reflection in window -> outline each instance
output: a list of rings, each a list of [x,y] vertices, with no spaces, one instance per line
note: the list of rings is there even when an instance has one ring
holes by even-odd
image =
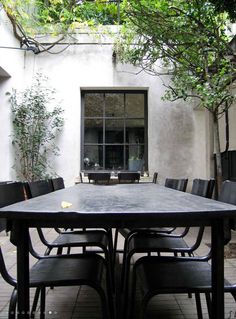
[[[124,143],[124,121],[122,120],[114,120],[106,119],[105,124],[105,142],[108,143],[114,144],[115,143]]]
[[[145,161],[146,147],[145,110],[146,92],[123,91],[115,92],[85,92],[82,93],[84,110],[82,119],[84,131],[83,130],[82,167],[85,170],[92,170],[96,169],[111,170],[129,170],[134,171],[147,169]]]

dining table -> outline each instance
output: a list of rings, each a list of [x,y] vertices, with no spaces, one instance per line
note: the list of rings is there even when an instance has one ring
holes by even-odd
[[[224,226],[228,220],[236,217],[236,206],[190,194],[190,193],[177,191],[157,184],[149,183],[99,185],[82,183],[67,188],[1,208],[0,213],[0,218],[5,218],[14,225],[17,247],[17,278],[18,300],[18,318],[29,318],[29,231],[30,227],[96,228],[131,228],[146,227],[207,226],[211,227],[212,265],[212,319],[224,319],[224,242],[225,238]]]

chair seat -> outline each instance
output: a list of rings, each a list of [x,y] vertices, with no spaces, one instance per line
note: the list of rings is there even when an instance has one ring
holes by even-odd
[[[79,232],[73,231],[75,232],[67,232],[69,233],[64,232],[59,234],[56,239],[52,242],[51,241],[51,246],[58,247],[75,247],[79,246],[83,247],[88,246],[96,246],[101,245],[99,246],[106,247],[108,244],[108,238],[107,234],[103,231],[99,231],[97,230],[95,231],[90,231],[82,232],[84,231]]]
[[[154,228],[140,228],[136,230],[142,232],[147,232],[151,233],[149,232],[161,233],[165,233],[167,234],[172,232],[173,228],[158,227]],[[126,238],[131,234],[129,233],[135,229],[127,228],[121,228],[120,227],[119,232],[124,238]]]
[[[102,257],[94,254],[92,255],[74,255],[76,257],[71,257],[72,255],[68,257],[63,256],[51,256],[38,260],[32,267],[30,271],[30,286],[33,287],[43,286],[47,287],[54,286],[63,286],[84,285],[101,285],[105,265]]]
[[[189,249],[189,247],[183,238],[179,237],[175,238],[176,237],[165,237],[154,235],[148,234],[144,235],[140,234],[137,234],[137,235],[130,239],[130,241],[128,247],[127,246],[128,251],[134,250],[137,252],[146,252],[151,251],[170,252],[179,251],[177,252],[183,251],[187,252]]]
[[[180,293],[211,292],[211,265],[205,261],[188,261],[184,260],[180,261],[175,261],[166,257],[160,257],[153,256],[149,257],[143,257],[139,259],[136,265],[137,277],[141,284],[144,294],[154,295],[157,294]],[[232,289],[232,285],[225,279],[225,289],[229,291]]]

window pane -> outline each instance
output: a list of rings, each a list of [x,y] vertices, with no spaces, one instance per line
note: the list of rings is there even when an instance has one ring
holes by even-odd
[[[144,143],[144,120],[126,120],[126,142],[130,144],[135,144]]]
[[[144,118],[144,94],[126,94],[126,117],[139,118]]]
[[[91,143],[95,144],[98,143],[102,143],[103,139],[103,120],[97,119],[86,119],[84,122],[84,127],[85,125],[84,132],[84,139],[85,143]]]
[[[84,165],[84,169],[87,170],[103,168],[103,147],[101,146],[95,145],[97,146],[91,146],[85,145],[84,148],[84,159],[83,157]]]
[[[106,127],[105,134],[105,142],[108,143],[124,143],[124,121],[122,120],[107,120],[106,118],[105,127]]]
[[[85,96],[84,101],[85,105],[85,109],[84,114],[85,112],[85,117],[102,117],[103,115],[104,98],[104,94],[94,93],[86,93]]]
[[[110,94],[106,94],[105,97],[105,116],[108,117],[123,117],[124,115],[124,94],[112,93]]]
[[[114,145],[109,145],[105,146],[105,152],[106,156],[105,163],[105,169],[117,170],[121,170],[124,169],[123,160],[124,146]]]
[[[137,144],[139,145],[131,145],[127,146],[126,151],[126,166],[129,171],[142,171],[144,168],[144,147],[143,143],[142,145]]]

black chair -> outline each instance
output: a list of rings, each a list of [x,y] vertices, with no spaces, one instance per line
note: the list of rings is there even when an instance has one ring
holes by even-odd
[[[140,229],[135,229],[124,228],[120,229],[116,229],[114,239],[113,260],[115,263],[116,255],[119,252],[123,253],[125,251],[123,250],[118,250],[117,247],[118,238],[119,232],[124,238],[126,242],[130,236],[132,237],[136,232],[140,230]],[[187,187],[188,179],[178,179],[166,178],[165,183],[165,187],[173,188],[174,189],[185,192]],[[169,234],[175,230],[175,228],[152,228],[153,233],[154,231],[158,233],[165,233]],[[153,178],[153,182],[156,183],[158,174],[159,173],[155,172]],[[148,231],[149,233],[149,229],[141,229],[142,232],[144,231]]]
[[[105,254],[109,261],[112,251],[112,247],[106,231],[104,230],[83,230],[63,231],[55,229],[58,234],[57,238],[51,242],[47,241],[45,237],[41,228],[37,229],[40,238],[43,243],[47,246],[47,251],[46,249],[45,255],[49,255],[54,248],[58,249],[57,250],[57,254],[61,254],[63,249],[64,248],[68,248],[67,252],[70,253],[70,248],[75,247],[82,247],[82,248],[95,246],[100,248]],[[50,192],[50,191],[62,189],[64,185],[64,181],[56,179],[57,180],[44,180],[33,182],[28,183],[28,198],[30,198],[46,194]]]
[[[204,232],[204,227],[199,227],[195,242],[190,246],[187,243],[184,238],[188,233],[190,228],[186,227],[182,233],[178,234],[170,233],[172,234],[162,233],[158,232],[156,228],[140,229],[134,231],[125,239],[123,259],[123,265],[122,274],[123,286],[126,295],[128,292],[128,285],[130,269],[131,260],[132,256],[136,253],[147,253],[149,254],[153,252],[160,254],[164,252],[167,253],[172,253],[176,256],[180,253],[183,257],[186,254],[193,256],[195,250],[200,246]],[[192,192],[193,194],[201,196],[210,198],[212,195],[214,183],[214,180],[208,180],[196,179],[193,181]]]
[[[47,194],[53,191],[53,185],[51,181],[52,180],[37,180],[39,181],[29,182],[28,181],[28,186],[26,183],[25,186],[27,193],[27,197],[30,198],[31,198]]]
[[[25,200],[25,196],[23,191],[23,184],[19,182],[2,182],[0,185],[0,204],[3,206],[0,206],[1,207],[9,205],[13,203]],[[9,226],[6,219],[1,218],[0,221],[0,231],[4,231],[2,230],[8,231],[8,228]],[[6,196],[6,193],[9,192],[8,196]],[[12,194],[12,199],[10,196],[11,192]],[[3,191],[4,189],[4,193]]]
[[[67,250],[67,254],[69,254],[72,248],[81,248],[85,252],[87,247],[96,247],[100,250],[95,250],[94,253],[103,253],[107,262],[109,266],[109,270],[112,281],[114,281],[113,277],[112,256],[113,252],[112,241],[112,237],[111,230],[102,230],[98,229],[94,230],[70,230],[63,231],[55,227],[55,229],[57,236],[53,241],[49,242],[46,238],[44,234],[42,229],[38,227],[37,230],[39,237],[41,241],[47,248],[44,255],[49,255],[53,249],[57,249],[57,255],[63,254],[63,249],[66,248]],[[64,181],[56,179],[57,180],[42,180],[28,183],[27,187],[28,191],[27,194],[29,199],[30,198],[43,195],[53,191],[52,185],[58,190],[64,187]]]
[[[83,183],[83,177],[81,171],[79,175],[80,177],[80,183]]]
[[[165,187],[171,188],[181,191],[185,192],[187,187],[188,181],[188,179],[184,178],[185,179],[180,179],[166,178],[165,183]]]
[[[102,183],[106,182],[105,183],[109,184],[110,179],[111,175],[111,173],[107,172],[95,172],[91,173],[88,173],[88,176],[89,184],[91,180],[93,180],[95,184]]]
[[[105,260],[100,256],[93,254],[77,255],[43,256],[39,256],[33,249],[29,238],[30,246],[30,251],[37,260],[30,270],[30,287],[35,287],[38,295],[41,294],[40,315],[41,319],[45,318],[45,288],[53,286],[65,286],[86,285],[90,286],[96,290],[100,297],[102,306],[102,310],[104,318],[108,319],[113,316],[111,285],[109,273],[107,270],[108,267]],[[17,183],[0,185],[0,208],[21,201],[25,200],[25,193],[23,183]],[[16,314],[17,294],[17,281],[8,272],[4,260],[1,248],[0,246],[0,273],[5,281],[14,287],[9,305],[9,311],[8,318],[11,319],[15,318]],[[36,307],[36,298],[32,308],[31,318],[34,318],[34,314]],[[102,280],[103,273],[106,277],[106,286],[105,289]]]
[[[140,173],[136,172],[119,172],[118,175],[118,182],[121,183],[134,183],[135,181],[139,182],[140,178]]]
[[[211,290],[211,266],[208,262],[210,257],[210,255],[201,258],[193,257],[184,257],[146,256],[141,258],[135,263],[133,271],[132,290],[132,309],[137,279],[140,283],[140,287],[142,288],[143,296],[141,304],[141,309],[142,317],[144,319],[148,303],[152,297],[158,294],[187,293],[191,293],[195,294],[198,315],[198,319],[202,319],[202,312],[200,298],[200,293],[205,293],[207,305],[208,306],[209,318],[213,319],[211,315],[211,300],[210,296]],[[236,205],[236,182],[225,181],[222,186],[219,198],[220,201]],[[225,279],[225,292],[231,293],[236,302],[236,285],[232,285]],[[225,245],[229,240],[230,238],[226,232]]]
[[[154,172],[153,174],[153,178],[152,182],[156,184],[157,182],[158,172]]]
[[[52,184],[53,190],[54,191],[65,188],[64,181],[65,180],[61,177],[56,177],[58,178],[54,178],[50,180]]]

